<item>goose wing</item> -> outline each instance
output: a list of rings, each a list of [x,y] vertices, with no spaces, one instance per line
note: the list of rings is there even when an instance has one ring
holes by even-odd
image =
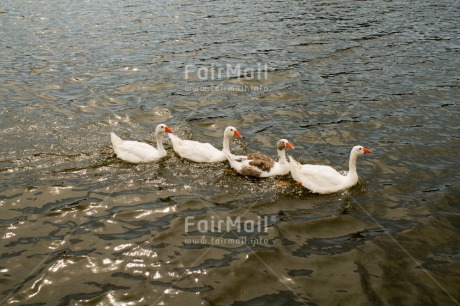
[[[224,153],[213,146],[209,143],[202,143],[197,141],[189,140],[183,140],[176,136],[171,134],[169,134],[173,147],[174,151],[178,154],[183,158],[191,160],[197,162],[212,162],[223,161],[227,159]]]
[[[253,153],[248,155],[249,165],[256,167],[262,171],[267,172],[269,172],[275,165],[275,160],[261,153],[257,152],[258,153]]]
[[[123,143],[119,146],[115,152],[119,158],[132,163],[138,163],[142,162],[149,161],[159,158],[157,149],[150,145],[145,143],[134,141],[123,141]]]

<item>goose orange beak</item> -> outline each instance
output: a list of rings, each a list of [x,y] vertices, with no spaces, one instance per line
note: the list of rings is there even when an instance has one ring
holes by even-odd
[[[286,144],[286,148],[293,149],[295,149],[293,145],[291,143],[287,142]]]
[[[372,150],[365,148],[364,149],[364,154],[371,153],[372,153]]]
[[[168,126],[165,126],[165,132],[169,133],[173,133],[173,129],[172,131]]]
[[[236,129],[234,132],[234,137],[240,138],[244,138],[243,137]]]

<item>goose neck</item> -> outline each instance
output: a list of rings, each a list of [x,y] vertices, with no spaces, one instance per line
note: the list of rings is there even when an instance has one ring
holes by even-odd
[[[349,163],[349,167],[348,176],[357,176],[356,161],[357,163],[357,155],[352,152],[350,155]]]
[[[283,163],[287,163],[286,154],[285,150],[284,149],[282,150],[278,150],[278,152],[279,162],[285,164]]]
[[[230,138],[229,136],[224,134],[223,141],[223,151],[228,152],[230,152]]]
[[[158,132],[157,131],[155,135],[156,137],[157,149],[162,152],[165,151],[165,150],[163,146],[162,137],[162,133]]]

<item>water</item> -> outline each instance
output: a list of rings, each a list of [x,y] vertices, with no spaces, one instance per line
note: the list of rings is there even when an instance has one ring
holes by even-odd
[[[209,1],[94,1],[3,1],[0,5],[1,36],[0,175],[0,296],[1,304],[104,305],[229,305],[320,305],[343,304],[454,305],[459,303],[460,246],[459,173],[459,4],[455,1]],[[172,154],[169,140],[164,141],[170,155],[159,163],[132,165],[121,162],[110,151],[109,133],[113,131],[123,137],[153,143],[155,125],[165,121],[179,136],[221,145],[223,128],[233,124],[246,138],[232,142],[232,150],[240,154],[258,150],[274,156],[276,140],[287,137],[297,148],[290,153],[301,161],[327,164],[345,170],[350,149],[359,143],[375,151],[358,159],[359,184],[349,191],[326,196],[314,195],[297,186],[278,186],[280,181],[290,181],[290,177],[262,180],[248,179],[232,174],[226,163],[207,165],[180,160]],[[261,231],[224,232],[210,222],[267,220]],[[191,221],[209,225],[206,233],[199,232],[196,226],[186,232],[185,227]],[[245,68],[255,71],[252,78],[241,78]],[[217,78],[212,72],[228,70],[232,73]],[[257,75],[257,67],[268,68]]]

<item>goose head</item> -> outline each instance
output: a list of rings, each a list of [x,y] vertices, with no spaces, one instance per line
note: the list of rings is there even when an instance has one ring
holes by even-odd
[[[173,132],[167,125],[163,124],[159,124],[156,128],[156,132],[157,134],[164,133],[173,133]]]
[[[231,126],[229,126],[225,129],[224,134],[224,136],[229,137],[233,137],[242,138],[242,135],[238,132],[236,128]]]
[[[352,154],[357,156],[365,154],[372,153],[372,150],[366,148],[362,146],[359,145],[352,148]]]
[[[294,146],[286,139],[280,139],[277,143],[277,149],[280,151],[285,149],[286,148],[290,149],[294,149]]]

